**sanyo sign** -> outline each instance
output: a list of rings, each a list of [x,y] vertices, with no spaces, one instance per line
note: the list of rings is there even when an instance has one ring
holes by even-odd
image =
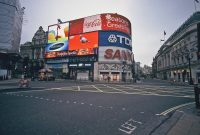
[[[100,35],[99,41],[100,39],[99,44],[99,46],[114,46],[126,48],[132,50],[132,43],[131,38],[127,35],[123,33],[119,32],[107,32],[101,31],[99,37]],[[106,39],[108,40],[105,40]]]

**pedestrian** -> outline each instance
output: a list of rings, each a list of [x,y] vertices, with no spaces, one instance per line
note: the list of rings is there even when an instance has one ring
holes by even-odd
[[[110,77],[110,76],[107,77],[107,78],[109,84],[111,78]]]

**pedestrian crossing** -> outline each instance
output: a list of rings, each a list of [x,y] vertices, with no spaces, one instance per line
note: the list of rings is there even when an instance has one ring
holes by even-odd
[[[129,94],[147,95],[164,96],[182,97],[187,98],[194,98],[194,91],[192,87],[178,86],[162,86],[144,85],[136,85],[131,84],[127,85],[111,84],[94,84],[92,85],[73,86],[72,86],[56,88],[51,88],[51,90],[62,91],[68,91],[91,92],[104,93]]]

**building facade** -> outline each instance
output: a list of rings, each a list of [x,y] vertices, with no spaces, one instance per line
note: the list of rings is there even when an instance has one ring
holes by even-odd
[[[15,70],[15,66],[19,57],[18,52],[19,54],[19,48],[21,37],[22,25],[23,21],[24,7],[22,9],[19,0],[0,0],[0,30],[1,28],[0,33],[0,79],[5,78],[11,78],[11,76]]]
[[[192,84],[195,83],[200,83],[200,62],[199,58],[200,44],[200,12],[196,12],[185,21],[167,40],[161,47],[156,55],[153,60],[152,67],[153,73],[155,77],[162,79]]]
[[[100,14],[83,18],[78,19],[67,22],[55,24],[48,27],[48,44],[45,52],[46,66],[51,69],[58,74],[58,73],[65,74],[69,78],[73,79],[94,80],[98,80],[105,81],[109,78],[110,81],[114,81],[129,80],[132,78],[132,68],[133,62],[132,53],[131,30],[131,24],[129,20],[123,16],[116,14],[112,14],[108,13],[106,14]]]
[[[45,49],[47,42],[47,34],[43,29],[41,25],[34,35],[32,39],[32,42],[27,42],[23,44],[21,44],[20,49],[20,54],[23,59],[23,61],[28,61],[23,63],[23,70],[32,71],[29,73],[34,73],[29,75],[30,76],[37,76],[38,72],[38,70],[44,67],[45,65],[45,61],[44,57],[45,53]]]

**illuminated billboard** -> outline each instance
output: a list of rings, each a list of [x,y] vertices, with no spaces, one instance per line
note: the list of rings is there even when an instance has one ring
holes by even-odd
[[[118,47],[106,47],[103,46],[99,47],[99,62],[118,62],[125,61],[128,63],[126,64],[131,64],[132,60],[132,51],[129,50],[129,49]]]
[[[92,32],[90,33],[81,34],[72,36],[69,37],[69,50],[76,50],[78,53],[78,55],[86,55],[97,54],[98,46],[98,32]]]
[[[102,30],[114,30],[123,32],[129,35],[131,35],[131,25],[130,21],[126,18],[118,14],[101,14],[102,24]]]
[[[71,56],[79,56],[94,55],[98,54],[98,48],[99,46],[106,47],[110,46],[111,47],[120,47],[131,51],[132,49],[131,34],[131,25],[130,21],[126,18],[122,16],[117,14],[108,13],[106,14],[100,14],[79,19],[70,21],[68,22],[59,24],[51,25],[48,28],[48,43],[45,49],[45,58],[51,58]]]
[[[132,50],[132,44],[131,37],[126,34],[122,33],[123,32],[109,31],[100,31],[99,34],[99,46],[115,46],[130,49],[128,50]]]
[[[130,21],[126,18],[120,15],[116,14],[112,14],[106,13],[108,14],[101,14],[87,17],[71,21],[70,22],[70,35],[74,35],[83,33],[88,32],[103,30],[112,30],[119,31],[125,33],[129,35],[131,35],[131,25]]]
[[[61,23],[63,24],[58,24],[50,26],[49,25],[48,32],[48,43],[45,49],[46,54],[47,53],[49,52],[64,51],[68,50],[68,39],[69,27],[69,23]]]
[[[70,22],[70,29],[69,32],[70,30],[69,34],[71,35],[75,35],[78,34],[83,33],[83,27],[84,19],[82,18],[83,19],[79,19],[71,21]]]

